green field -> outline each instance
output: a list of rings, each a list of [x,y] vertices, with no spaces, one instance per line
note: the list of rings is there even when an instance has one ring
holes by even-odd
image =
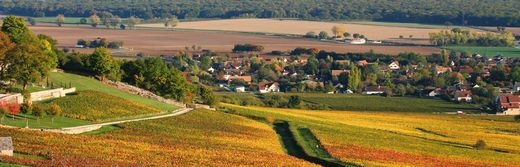
[[[14,119],[9,115],[4,118],[1,124],[11,126],[24,128],[28,125],[29,128],[40,129],[40,128],[47,129],[54,129],[66,127],[70,127],[86,125],[91,124],[91,122],[77,119],[70,118],[62,116],[58,116],[54,118],[54,122],[52,122],[52,117],[50,116],[42,116],[41,118],[35,117],[37,116],[22,114],[20,114],[16,116],[15,115]]]
[[[35,22],[53,23],[56,23],[56,17],[35,17],[33,18],[37,21]],[[79,24],[82,17],[69,17],[65,16],[65,24]],[[87,19],[87,23],[90,22],[88,18]]]
[[[425,24],[415,23],[406,23],[388,22],[384,22],[366,21],[347,21],[342,23],[352,24],[371,25],[380,26],[399,27],[417,28],[436,29],[443,29],[448,28],[444,25]],[[453,28],[458,27],[460,26],[450,26],[450,28]]]
[[[51,73],[49,77],[51,82],[55,85],[64,85],[68,86],[69,84],[73,87],[76,87],[77,91],[92,90],[123,98],[131,101],[145,104],[151,106],[153,106],[165,111],[171,111],[177,108],[176,106],[167,104],[153,99],[146,98],[116,89],[106,85],[92,78],[87,77],[68,73]]]
[[[453,50],[454,51],[461,52],[465,52],[467,51],[473,53],[477,53],[483,56],[490,57],[501,55],[506,57],[510,57],[514,58],[516,57],[520,57],[520,48],[512,47],[476,47],[456,46],[451,46],[447,47],[443,47],[443,49]]]
[[[346,94],[335,94],[313,93],[295,93],[273,94],[264,94],[260,96],[259,95],[239,93],[219,93],[217,94],[224,103],[230,103],[240,105],[264,106],[261,100],[262,96],[268,97],[273,96],[280,96],[284,97],[285,101],[292,95],[296,95],[301,97],[302,101],[301,107],[311,109],[339,110],[342,111],[386,111],[409,112],[455,112],[461,110],[467,112],[477,112],[477,105],[471,104],[458,104],[453,102],[437,99],[420,98],[410,97],[385,97],[374,95],[374,96]]]
[[[312,111],[307,110],[270,108],[222,104],[220,105],[232,111],[225,111],[251,118],[263,118],[288,122],[289,128],[296,136],[297,140],[305,140],[305,133],[298,133],[303,129],[307,129],[315,135],[317,140],[332,157],[337,158],[344,162],[364,166],[508,166],[520,166],[520,145],[516,144],[520,141],[518,134],[518,124],[511,119],[506,122],[481,119],[476,116],[461,116],[453,115],[404,112],[386,112]],[[474,145],[480,138],[488,144],[485,148],[477,149]],[[322,153],[311,152],[305,149],[310,155],[327,156]]]

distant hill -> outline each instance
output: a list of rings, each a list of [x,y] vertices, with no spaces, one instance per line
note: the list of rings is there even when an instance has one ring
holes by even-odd
[[[467,25],[492,26],[520,26],[520,14],[518,10],[520,6],[520,0],[502,0],[498,1],[492,0],[377,0],[373,1],[359,0],[248,0],[241,1],[231,0],[136,0],[92,0],[88,1],[80,0],[71,0],[67,1],[55,0],[36,1],[32,0],[3,0],[0,4],[0,13],[39,17],[40,16],[55,16],[62,13],[66,16],[86,17],[94,13],[108,12],[121,17],[128,17],[134,15],[145,19],[157,17],[162,18],[170,17],[174,15],[181,19],[190,18],[223,18],[246,17],[269,18],[294,18],[310,20],[364,20],[394,22],[408,22],[438,24],[450,24],[459,25],[463,23]]]

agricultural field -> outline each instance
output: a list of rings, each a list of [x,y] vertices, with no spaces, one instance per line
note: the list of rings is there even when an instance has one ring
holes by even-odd
[[[221,104],[232,113],[249,117],[272,119],[280,121],[287,121],[292,132],[297,134],[300,129],[309,129],[316,137],[332,157],[337,158],[344,162],[365,166],[520,166],[520,145],[516,144],[520,141],[518,133],[518,123],[513,122],[512,118],[507,121],[498,121],[481,119],[476,116],[464,116],[437,114],[390,112],[362,112],[340,111],[314,111],[290,109],[278,109],[259,107],[248,107],[225,104]],[[485,144],[476,145],[478,140],[483,140]]]
[[[36,22],[49,23],[56,23],[56,17],[33,17]],[[79,24],[82,17],[69,17],[65,16],[65,24]],[[89,22],[89,20],[87,17],[87,22]]]
[[[72,135],[67,135],[43,132],[0,128],[0,136],[13,136],[15,152],[19,155],[12,157],[0,157],[0,162],[11,163],[34,166],[79,166],[83,165],[94,166],[213,166],[238,166],[242,165],[253,166],[316,166],[305,161],[289,156],[284,152],[276,134],[270,126],[241,117],[208,110],[200,109],[180,116],[154,120],[121,124],[119,129],[96,134]]]
[[[155,107],[146,105],[142,103],[130,101],[123,98],[99,92],[95,91],[87,90],[85,91],[80,91],[62,98],[54,99],[43,102],[44,105],[49,105],[53,103],[58,104],[62,108],[64,116],[72,118],[96,122],[106,121],[112,119],[128,117],[139,115],[158,113],[162,112],[160,109]]]
[[[157,101],[152,99],[146,98],[116,89],[104,84],[99,81],[92,78],[87,77],[74,74],[66,73],[51,73],[49,77],[51,83],[56,86],[69,86],[76,87],[76,91],[81,91],[90,90],[104,93],[131,101],[131,102],[140,103],[150,106],[156,107],[164,111],[171,111],[177,108],[176,106]]]
[[[410,46],[393,46],[371,45],[348,45],[340,43],[326,42],[295,37],[276,36],[256,35],[248,33],[243,33],[216,31],[188,30],[175,30],[153,29],[131,30],[118,30],[98,28],[98,29],[83,27],[68,27],[46,26],[31,26],[30,29],[37,34],[45,34],[50,36],[58,41],[58,47],[65,48],[85,53],[92,53],[92,49],[73,48],[78,39],[90,40],[99,37],[106,38],[111,41],[124,41],[124,49],[115,51],[121,54],[134,55],[138,53],[143,53],[147,55],[173,55],[184,50],[186,46],[196,45],[212,51],[230,53],[235,44],[241,44],[248,43],[261,45],[265,47],[265,52],[269,52],[274,50],[281,51],[290,51],[297,47],[314,48],[341,53],[351,52],[352,53],[363,53],[373,51],[376,53],[383,53],[396,55],[403,52],[415,52],[424,55],[430,55],[433,53],[440,53],[440,49],[432,47]]]
[[[459,52],[463,52],[467,51],[471,53],[477,53],[483,56],[491,57],[495,56],[500,55],[507,57],[511,57],[513,58],[520,57],[520,48],[514,47],[475,47],[455,46],[452,46],[448,47],[444,47],[449,50],[453,50]]]
[[[342,111],[383,111],[406,112],[423,112],[427,113],[463,111],[468,112],[480,112],[477,110],[478,106],[473,104],[459,104],[439,99],[405,97],[385,97],[374,95],[356,95],[313,93],[285,93],[283,94],[262,94],[268,98],[271,96],[281,96],[287,99],[292,95],[296,95],[300,97],[302,101],[301,107],[306,108],[313,108]],[[242,105],[245,104],[259,106],[263,105],[261,97],[252,94],[238,93],[216,93],[224,102]],[[408,104],[406,105],[395,105],[397,104]]]

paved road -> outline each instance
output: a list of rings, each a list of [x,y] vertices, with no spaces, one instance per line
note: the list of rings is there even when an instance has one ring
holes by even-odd
[[[118,121],[110,122],[95,124],[81,126],[64,128],[60,129],[43,129],[42,131],[54,132],[58,133],[71,134],[78,134],[91,131],[96,130],[102,127],[102,126],[119,124],[122,123],[139,121],[157,119],[175,116],[181,115],[189,112],[193,110],[192,108],[181,108],[174,111],[170,114],[155,116],[150,117],[133,119]]]

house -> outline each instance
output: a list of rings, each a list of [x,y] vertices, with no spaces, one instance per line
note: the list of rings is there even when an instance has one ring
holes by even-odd
[[[346,39],[345,43],[350,44],[364,44],[366,43],[366,39],[362,38],[355,38],[357,39],[347,40]]]
[[[359,60],[358,62],[357,60],[357,65],[363,67],[367,66],[369,63],[368,64],[367,60]]]
[[[342,74],[343,73],[347,73],[347,74],[351,71],[349,70],[332,70],[331,73],[332,76],[338,76]]]
[[[351,62],[350,60],[335,60],[336,63],[349,65]]]
[[[230,76],[229,75],[228,80],[232,81],[233,80],[243,80],[246,84],[250,84],[252,81],[252,76],[250,75],[247,75],[243,76]]]
[[[388,65],[388,68],[391,70],[399,70],[400,69],[399,62],[398,61],[394,61]]]
[[[448,72],[452,72],[452,69],[449,67],[440,66],[436,66],[435,69],[436,74],[440,74]]]
[[[386,87],[384,86],[367,86],[362,93],[368,95],[382,94],[385,93],[386,89]]]
[[[211,73],[212,73],[216,70],[212,67],[210,67],[207,71]]]
[[[472,94],[471,91],[467,90],[457,90],[456,92],[455,90],[454,100],[461,102],[472,102],[472,96],[471,98]]]
[[[430,97],[434,97],[442,95],[442,89],[438,88],[434,88],[436,89],[425,89],[421,91],[421,94],[424,96]]]
[[[267,93],[276,92],[280,92],[279,84],[276,82],[260,82],[258,85],[258,86],[260,93]]]
[[[235,88],[235,92],[241,93],[239,92],[245,92],[245,86],[241,85],[240,86],[236,86]]]
[[[513,92],[519,92],[520,90],[520,82],[515,82],[512,89]]]
[[[0,137],[0,156],[13,156],[13,152],[14,148],[13,146],[12,139],[11,137]]]
[[[512,94],[501,94],[496,97],[497,109],[497,115],[520,115],[520,97],[517,96]]]

